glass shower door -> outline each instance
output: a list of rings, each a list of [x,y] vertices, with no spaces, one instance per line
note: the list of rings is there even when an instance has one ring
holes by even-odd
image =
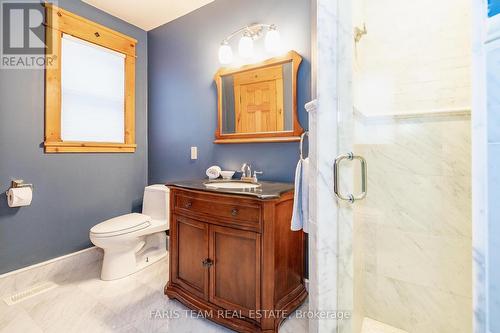
[[[472,276],[470,143],[470,57],[468,15],[469,1],[420,1],[412,2],[393,0],[376,1],[354,0],[352,11],[352,68],[350,80],[338,80],[345,93],[339,102],[353,107],[340,108],[337,126],[339,155],[336,160],[335,178],[338,213],[338,308],[352,310],[352,320],[340,322],[339,332],[471,333],[472,329]]]

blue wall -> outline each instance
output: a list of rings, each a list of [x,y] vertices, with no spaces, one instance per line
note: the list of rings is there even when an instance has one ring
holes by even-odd
[[[491,17],[496,15],[500,13],[500,1],[498,0],[488,0],[488,16]]]
[[[231,32],[247,24],[256,22],[273,23],[279,27],[283,42],[287,49],[294,49],[304,58],[299,71],[298,86],[298,102],[299,118],[303,127],[307,128],[307,115],[302,106],[310,100],[310,2],[306,0],[260,0],[256,1],[230,0],[218,0],[189,14],[148,32],[149,125],[149,183],[157,183],[175,179],[204,178],[206,168],[216,163],[224,169],[238,170],[243,162],[250,161],[255,169],[264,171],[263,179],[286,181],[292,181],[298,155],[298,143],[275,143],[220,145],[213,144],[216,121],[216,89],[212,78],[220,66],[217,56],[218,48],[222,39]],[[198,146],[198,160],[190,161],[190,146]],[[237,49],[237,38],[232,43],[233,51]],[[260,40],[256,44],[264,42]]]
[[[138,148],[135,154],[44,154],[42,144],[44,137],[44,70],[0,70],[0,274],[9,271],[91,246],[88,235],[90,227],[103,220],[141,207],[143,189],[147,181],[147,33],[79,1],[73,0],[58,0],[59,6],[138,39],[136,75],[136,133]],[[35,184],[32,206],[20,208],[8,208],[5,195],[11,180],[18,178]]]

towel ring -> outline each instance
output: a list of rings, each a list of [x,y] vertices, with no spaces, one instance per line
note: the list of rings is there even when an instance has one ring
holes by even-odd
[[[309,132],[308,131],[304,131],[301,135],[300,137],[299,154],[300,159],[302,160],[304,159],[303,152],[303,145],[305,136],[308,136]]]

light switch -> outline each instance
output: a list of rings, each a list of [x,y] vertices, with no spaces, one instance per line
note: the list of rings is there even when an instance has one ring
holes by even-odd
[[[197,158],[197,147],[191,147],[191,158],[192,160],[196,160]]]

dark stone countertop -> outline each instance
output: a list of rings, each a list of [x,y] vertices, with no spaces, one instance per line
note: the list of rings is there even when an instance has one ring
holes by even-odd
[[[205,186],[204,183],[225,182],[227,181],[221,179],[213,181],[209,181],[208,179],[200,179],[196,180],[171,181],[165,185],[195,190],[219,193],[252,196],[261,199],[274,199],[278,198],[283,194],[290,191],[293,191],[294,187],[293,183],[287,183],[264,181],[259,181],[260,187],[252,189],[237,189],[217,188],[213,188]],[[239,181],[234,179],[231,181]]]

